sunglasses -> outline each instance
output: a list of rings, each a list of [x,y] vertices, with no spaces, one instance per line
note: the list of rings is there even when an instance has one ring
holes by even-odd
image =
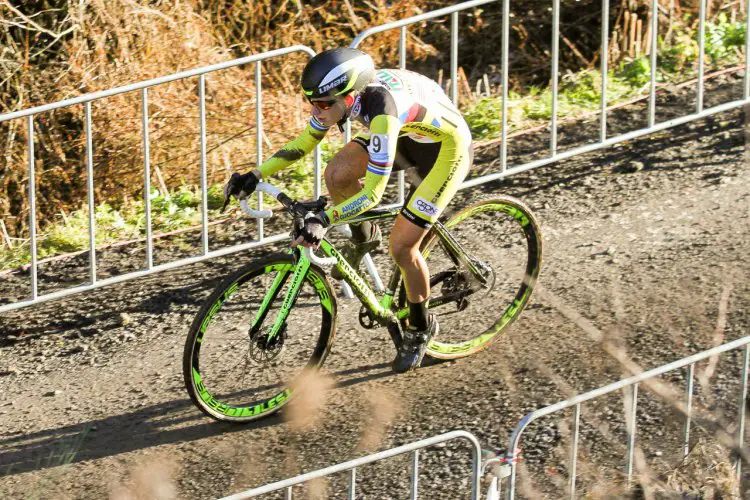
[[[336,104],[337,100],[335,99],[314,100],[308,99],[310,104],[322,111],[326,111],[332,108]]]

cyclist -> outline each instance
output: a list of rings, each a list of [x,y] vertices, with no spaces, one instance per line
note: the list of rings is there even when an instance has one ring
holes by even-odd
[[[324,175],[334,206],[306,218],[304,227],[295,244],[317,247],[330,224],[344,221],[375,207],[379,203],[392,171],[406,170],[413,187],[393,227],[389,242],[390,254],[401,270],[406,288],[410,312],[403,335],[404,340],[392,364],[394,371],[401,373],[420,366],[429,341],[439,330],[437,319],[427,311],[430,291],[428,267],[419,250],[420,244],[431,225],[443,211],[468,173],[473,157],[471,134],[462,116],[437,83],[419,74],[404,70],[383,69],[376,71],[371,57],[362,51],[348,48],[339,48],[321,52],[309,61],[302,74],[301,86],[312,107],[312,116],[304,131],[254,170],[243,175],[233,174],[225,189],[225,196],[245,197],[252,193],[260,180],[288,166],[312,151],[334,124],[342,131],[347,120],[357,120],[369,130],[359,134],[339,151],[327,165]],[[352,226],[352,242],[342,253],[356,270],[365,253],[377,247],[383,238],[377,225],[366,221]],[[335,268],[334,278],[341,278]]]

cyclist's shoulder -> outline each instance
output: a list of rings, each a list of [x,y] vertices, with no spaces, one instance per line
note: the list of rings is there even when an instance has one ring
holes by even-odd
[[[368,125],[376,116],[385,115],[399,117],[415,105],[425,100],[425,96],[429,96],[433,92],[440,89],[437,83],[422,75],[409,70],[395,69],[381,69],[376,71],[376,76],[374,81],[366,87],[352,108],[352,118],[358,118]]]

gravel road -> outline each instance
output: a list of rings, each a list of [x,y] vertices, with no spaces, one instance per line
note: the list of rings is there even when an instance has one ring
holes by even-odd
[[[750,174],[746,163],[745,112],[734,110],[459,193],[455,205],[465,204],[478,195],[503,193],[519,197],[532,207],[543,226],[545,257],[538,287],[528,308],[502,340],[476,356],[395,376],[388,367],[394,351],[386,330],[365,331],[357,325],[358,303],[340,300],[338,337],[326,365],[326,376],[335,383],[312,422],[302,426],[292,417],[277,416],[245,426],[215,423],[192,406],[183,387],[181,365],[183,341],[194,313],[222,276],[260,254],[257,250],[194,265],[0,316],[0,498],[214,498],[397,445],[458,428],[473,432],[488,450],[504,450],[509,433],[524,413],[624,377],[636,368],[648,369],[750,333]],[[644,491],[692,491],[696,498],[712,498],[711,491],[730,490],[726,451],[716,445],[715,425],[734,429],[738,407],[741,351],[696,366],[696,421],[689,460],[682,461],[680,443],[683,421],[673,407],[643,386],[639,394],[637,476],[651,478]],[[594,498],[641,496],[622,491],[626,446],[623,399],[619,394],[583,407],[577,483]],[[532,424],[522,442],[520,495],[527,498],[558,498],[566,485],[571,413]],[[419,485],[425,498],[468,498],[468,446],[456,443],[424,452]],[[358,471],[358,498],[404,498],[408,488],[409,456]],[[86,279],[86,256],[43,267],[43,292]],[[123,247],[100,255],[101,277],[143,265],[142,247]],[[541,155],[549,136],[522,136],[509,143],[511,161]],[[240,220],[211,231],[216,245],[245,240],[254,234],[254,223]],[[660,98],[658,120],[693,110],[694,94],[685,91]],[[598,122],[560,126],[560,149],[597,137]],[[729,76],[707,87],[706,106],[738,98],[741,81]],[[641,127],[647,114],[641,104],[612,115],[610,133]],[[16,274],[0,278],[0,296],[13,301],[26,292],[28,275]],[[329,483],[313,483],[304,493],[312,498],[344,498],[342,476]],[[157,245],[159,262],[191,251],[185,242],[163,241]],[[477,172],[497,169],[495,151],[479,154]],[[661,378],[678,391],[684,386],[685,372]],[[386,263],[382,250],[375,261]]]

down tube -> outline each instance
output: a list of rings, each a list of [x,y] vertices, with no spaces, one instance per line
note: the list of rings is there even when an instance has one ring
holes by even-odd
[[[339,268],[344,276],[347,283],[351,286],[352,290],[362,303],[367,308],[378,317],[389,320],[395,319],[391,311],[383,307],[378,300],[375,294],[367,284],[346,262],[338,251],[326,240],[322,240],[320,247],[327,256],[334,257],[341,264]]]

